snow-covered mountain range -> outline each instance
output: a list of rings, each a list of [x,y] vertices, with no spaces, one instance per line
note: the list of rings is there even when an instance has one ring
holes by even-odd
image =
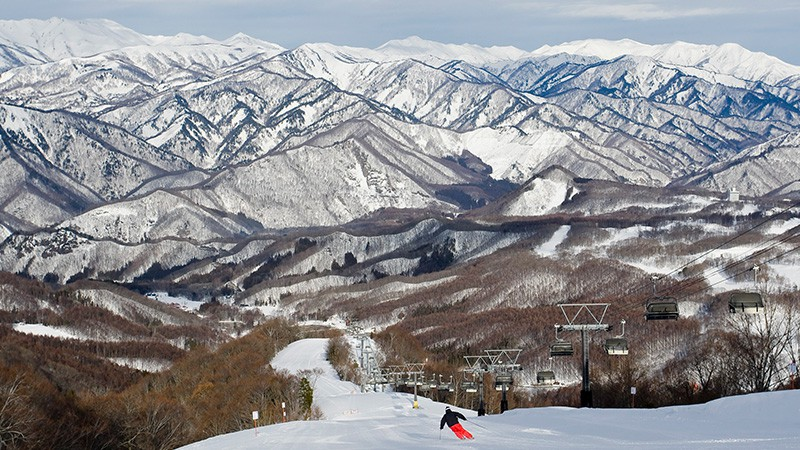
[[[0,269],[39,275],[55,273],[62,282],[80,272],[142,275],[158,260],[161,268],[203,259],[239,245],[255,232],[348,224],[392,210],[432,211],[450,215],[505,199],[493,212],[514,217],[555,213],[561,203],[536,192],[576,193],[566,188],[530,190],[554,166],[575,178],[616,182],[637,187],[698,186],[715,191],[739,190],[743,195],[792,197],[798,194],[796,154],[800,129],[800,68],[732,44],[713,46],[682,43],[647,45],[629,41],[581,41],[527,51],[506,47],[443,44],[412,37],[368,50],[322,43],[288,49],[240,34],[221,42],[204,36],[146,36],[106,20],[0,21],[0,237]],[[62,243],[55,259],[43,246]],[[508,194],[526,199],[509,206]]]

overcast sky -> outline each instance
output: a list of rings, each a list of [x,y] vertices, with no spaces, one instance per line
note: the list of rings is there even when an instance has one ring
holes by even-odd
[[[3,0],[0,18],[9,19],[64,17],[69,19],[108,18],[144,34],[172,35],[181,32],[223,39],[239,32],[289,48],[310,42],[329,42],[335,44],[374,48],[392,39],[399,39],[414,35],[445,43],[470,43],[484,46],[510,45],[527,50],[574,40],[593,38],[617,39],[628,38],[650,44],[680,41],[704,44],[738,43],[753,51],[761,51],[800,66],[800,0],[604,0],[598,1],[576,0],[189,0]]]

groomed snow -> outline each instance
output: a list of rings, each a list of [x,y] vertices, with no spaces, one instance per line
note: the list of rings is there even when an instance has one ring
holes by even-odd
[[[64,339],[86,339],[66,330],[59,328],[42,324],[33,324],[17,323],[12,326],[14,330],[22,333],[40,336],[45,336]]]
[[[193,301],[185,297],[179,296],[171,296],[165,292],[152,292],[145,295],[150,298],[160,302],[174,306],[186,311],[198,311],[203,302]]]
[[[546,256],[553,256],[556,254],[556,250],[559,245],[565,241],[571,228],[569,225],[562,225],[559,229],[555,231],[552,237],[546,242],[541,245],[535,250],[539,255]]]
[[[458,441],[450,430],[439,431],[439,423],[445,404],[419,397],[419,409],[412,408],[413,395],[397,393],[360,393],[356,386],[336,379],[331,367],[324,359],[325,339],[309,339],[293,343],[274,357],[273,366],[292,371],[320,368],[321,373],[314,382],[315,403],[324,411],[325,419],[317,421],[300,421],[270,425],[215,437],[183,447],[189,449],[381,449],[465,448],[474,449],[532,449],[583,448],[587,449],[648,448],[736,449],[797,448],[800,431],[797,419],[800,409],[800,391],[783,391],[727,398],[701,405],[650,409],[584,409],[557,407],[512,410],[505,413],[478,417],[474,411],[461,410],[469,420],[463,424],[476,438],[472,441]]]

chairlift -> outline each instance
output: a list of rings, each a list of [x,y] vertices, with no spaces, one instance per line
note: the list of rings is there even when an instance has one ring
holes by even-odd
[[[513,378],[511,373],[498,373],[495,377],[495,390],[500,391],[504,390],[502,389],[505,384],[506,389],[513,384]]]
[[[624,330],[625,320],[622,320],[621,323],[622,330],[621,334],[615,337],[606,339],[603,347],[608,355],[628,355],[628,344],[627,339],[624,338]]]
[[[541,370],[536,373],[536,385],[552,385],[556,384],[556,380],[555,373],[553,370],[552,357],[549,357],[549,366],[548,370]]]
[[[431,376],[429,381],[425,383],[428,388],[429,389],[433,390],[438,389],[437,375],[435,373]]]
[[[556,381],[555,373],[551,370],[541,371],[537,372],[536,376],[537,384],[544,385],[554,385]]]
[[[440,385],[440,389],[445,390],[449,392],[453,392],[455,391],[455,387],[453,381],[453,377],[451,374],[450,378],[450,382],[444,383]]]
[[[764,314],[764,302],[761,294],[756,291],[751,291],[749,292],[737,292],[730,295],[729,302],[729,309],[731,313],[735,313],[740,312],[750,314]],[[754,271],[754,284],[757,289],[758,277],[759,266],[754,266],[752,270]]]
[[[628,355],[629,352],[627,340],[623,338],[607,338],[603,347],[608,355]]]
[[[559,341],[550,345],[550,356],[556,357],[561,356],[572,356],[574,353],[574,349],[572,343],[567,341]]]
[[[555,327],[556,331],[556,341],[550,345],[550,357],[561,356],[572,356],[574,352],[573,344],[571,342],[562,340],[558,337],[558,332],[559,328],[557,324]]]
[[[466,381],[462,382],[462,388],[463,388],[465,392],[470,393],[474,393],[478,392],[478,387],[476,382],[472,381]]]
[[[430,387],[439,391],[454,391],[453,386],[452,388],[452,383],[453,382],[449,383],[442,381],[442,376],[440,373],[438,376],[438,381],[434,386],[433,382]],[[452,375],[451,377],[451,382],[452,380]]]
[[[430,383],[425,381],[425,377],[423,374],[417,381],[417,389],[423,392],[428,392],[430,389]]]
[[[761,294],[754,292],[738,292],[731,294],[729,301],[729,309],[731,313],[764,314],[764,302]]]
[[[645,316],[646,320],[677,320],[679,316],[679,311],[677,301],[674,297],[652,297],[647,303]]]

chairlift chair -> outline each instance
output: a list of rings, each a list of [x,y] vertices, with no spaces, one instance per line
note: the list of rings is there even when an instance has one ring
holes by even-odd
[[[451,383],[443,382],[445,383],[439,383],[436,388],[440,391],[454,392],[454,389]]]
[[[428,383],[429,388],[433,390],[438,389],[439,389],[439,384],[438,379],[436,374],[434,373]]]
[[[627,339],[624,338],[624,332],[625,320],[621,320],[621,327],[622,331],[620,335],[612,338],[607,338],[603,346],[604,349],[608,355],[628,355],[628,344]]]
[[[550,370],[541,371],[537,372],[536,376],[537,384],[544,385],[551,385],[555,384],[556,380],[554,371]]]
[[[764,314],[764,302],[761,294],[754,292],[738,292],[731,294],[729,301],[729,309],[731,313],[736,313],[738,312],[750,314]]]
[[[561,356],[572,356],[574,353],[573,343],[566,341],[557,341],[550,345],[550,356],[556,357]]]
[[[646,320],[677,320],[679,316],[679,313],[677,301],[672,297],[653,297],[647,302],[645,316]]]
[[[478,387],[476,382],[472,381],[466,381],[462,382],[462,388],[463,388],[465,392],[470,393],[475,393],[478,391]]]
[[[513,384],[513,376],[509,373],[498,373],[495,378],[495,390],[502,391],[504,384],[507,388]]]
[[[624,338],[615,337],[606,339],[603,347],[608,355],[628,355],[628,341]]]
[[[558,336],[559,326],[555,325],[556,341],[550,345],[550,357],[561,356],[572,356],[574,352],[573,344],[571,342],[562,340]]]

